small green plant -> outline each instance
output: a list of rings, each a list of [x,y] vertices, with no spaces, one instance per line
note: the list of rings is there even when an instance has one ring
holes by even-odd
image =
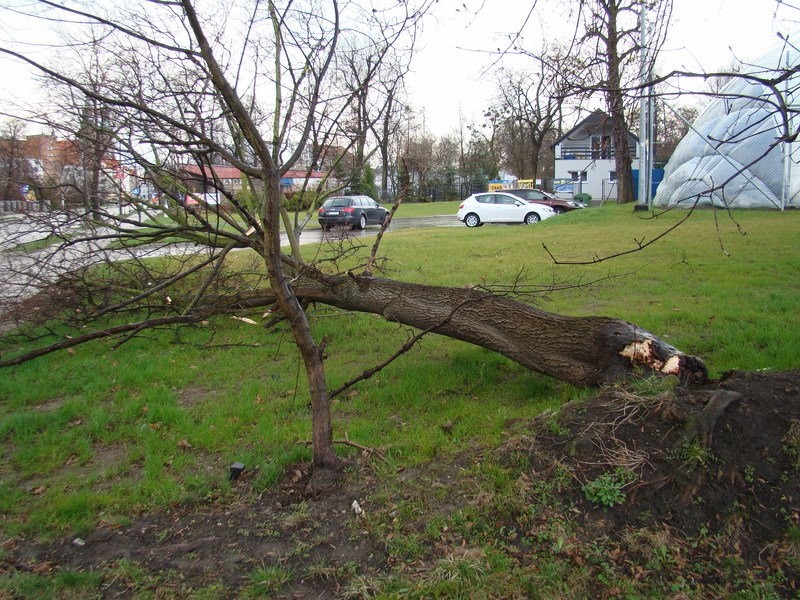
[[[325,561],[313,563],[306,568],[305,572],[305,576],[309,578],[321,581],[335,581],[344,578],[352,578],[356,576],[358,572],[358,565],[353,562],[349,562],[342,565],[333,565]]]
[[[699,440],[696,439],[691,442],[683,445],[678,452],[678,458],[690,468],[706,468],[711,461],[713,457],[709,449],[704,446]]]
[[[302,502],[296,506],[295,510],[285,516],[283,522],[285,527],[290,528],[302,529],[308,526],[311,521],[309,510],[308,503]]]
[[[559,420],[556,414],[554,414],[547,419],[547,426],[551,433],[555,435],[562,436],[566,436],[570,434],[570,430],[563,425]]]
[[[469,558],[448,556],[440,560],[429,577],[435,581],[452,581],[462,583],[474,584],[478,583],[485,577],[487,569],[484,561],[478,556]]]
[[[249,597],[265,597],[277,593],[291,578],[291,572],[286,568],[279,565],[269,565],[256,569],[251,573],[249,578],[251,583],[248,589]]]
[[[652,374],[647,376],[636,379],[630,382],[630,387],[632,392],[641,397],[650,398],[657,396],[663,393],[673,393],[677,383],[677,379],[673,376],[665,376]]]
[[[800,527],[796,526],[791,526],[788,528],[787,535],[788,539],[791,545],[796,548],[800,548]]]
[[[582,487],[584,494],[588,500],[609,507],[621,504],[625,501],[626,495],[623,489],[626,485],[632,482],[636,477],[633,471],[618,466],[614,471],[604,473],[594,480],[589,482]]]

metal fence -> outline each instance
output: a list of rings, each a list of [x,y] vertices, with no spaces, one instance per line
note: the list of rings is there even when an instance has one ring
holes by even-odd
[[[49,210],[49,204],[43,201],[15,200],[0,200],[0,213],[23,213],[21,214],[40,212],[45,212]]]

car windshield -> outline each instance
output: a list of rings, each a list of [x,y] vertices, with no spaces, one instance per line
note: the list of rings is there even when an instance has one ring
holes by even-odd
[[[324,208],[338,208],[347,207],[351,205],[351,199],[344,197],[333,197],[325,201],[323,205]]]

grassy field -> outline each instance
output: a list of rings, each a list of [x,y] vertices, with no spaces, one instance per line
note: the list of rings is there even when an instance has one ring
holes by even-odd
[[[42,538],[85,534],[100,523],[126,525],[134,514],[174,504],[224,498],[232,491],[226,479],[228,465],[239,460],[256,473],[255,489],[268,490],[288,464],[308,459],[309,420],[306,386],[299,358],[285,330],[268,331],[226,317],[194,330],[152,332],[112,350],[110,342],[97,342],[3,371],[0,383],[0,437],[4,459],[0,463],[0,534],[4,540],[19,536]],[[488,225],[474,230],[463,227],[392,232],[384,238],[387,277],[451,286],[523,283],[568,289],[543,291],[537,303],[542,309],[574,315],[600,314],[628,319],[706,361],[713,377],[731,369],[786,369],[800,367],[800,212],[699,212],[664,239],[646,250],[607,261],[592,262],[654,238],[685,215],[677,212],[646,219],[626,205],[575,211],[532,227]],[[498,355],[452,340],[431,335],[410,353],[333,402],[336,435],[381,450],[391,465],[406,467],[443,460],[475,444],[497,444],[510,420],[529,418],[590,392],[524,370]],[[316,337],[329,336],[327,368],[329,387],[335,387],[391,354],[412,332],[371,315],[353,315],[318,306],[309,314]],[[455,213],[457,202],[402,206],[400,217]],[[554,264],[545,247],[560,261],[585,261],[584,265]],[[326,248],[306,247],[309,256],[325,256]],[[445,422],[459,424],[453,431],[442,430]],[[364,254],[373,240],[365,238]],[[342,455],[355,452],[343,445]]]

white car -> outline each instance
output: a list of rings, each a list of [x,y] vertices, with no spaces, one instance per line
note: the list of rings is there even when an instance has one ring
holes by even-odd
[[[457,215],[458,220],[463,222],[469,227],[477,227],[487,223],[516,223],[533,224],[556,215],[554,210],[548,206],[536,203],[528,202],[512,194],[501,192],[488,192],[471,195],[461,203]]]

